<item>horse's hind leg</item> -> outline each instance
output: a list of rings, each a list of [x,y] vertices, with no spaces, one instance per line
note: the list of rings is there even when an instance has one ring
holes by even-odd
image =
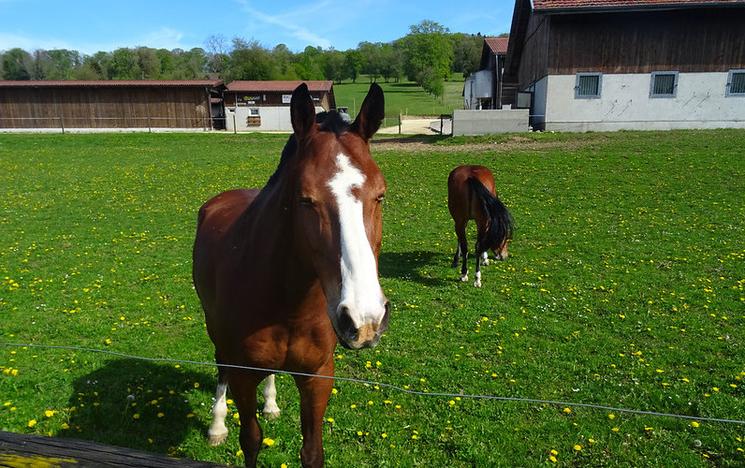
[[[280,410],[276,402],[276,396],[275,375],[271,373],[265,380],[263,391],[264,400],[263,413],[264,417],[269,420],[275,419],[280,416]]]
[[[467,222],[461,223],[456,222],[455,229],[458,240],[458,252],[462,258],[461,277],[462,282],[468,281],[467,269],[468,249],[466,234],[466,228]]]
[[[215,394],[215,401],[212,410],[212,421],[208,430],[209,443],[213,446],[222,444],[226,439],[228,434],[228,430],[225,424],[225,418],[227,414],[226,394],[227,388],[227,381],[224,368],[218,367],[218,382]]]
[[[456,250],[454,256],[452,264],[452,268],[454,268],[458,266],[460,258],[461,253],[460,248],[460,244],[461,243],[457,242]]]
[[[476,252],[475,257],[475,276],[474,287],[481,287],[481,261],[482,259],[481,242],[477,241],[475,248]]]

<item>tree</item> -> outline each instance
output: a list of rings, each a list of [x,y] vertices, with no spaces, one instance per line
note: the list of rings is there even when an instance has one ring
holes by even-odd
[[[404,53],[404,71],[409,79],[418,83],[428,92],[438,97],[442,95],[443,89],[442,81],[449,77],[452,61],[452,46],[447,34],[447,29],[435,22],[426,20],[417,25],[410,26],[410,33],[401,40]]]
[[[331,80],[339,83],[347,77],[347,71],[345,67],[345,56],[343,52],[337,51],[332,49],[325,53],[324,68],[324,75],[327,80]]]
[[[461,72],[465,77],[479,69],[484,40],[483,36],[479,34],[475,35],[457,33],[451,35],[453,51],[453,56],[452,71],[457,72]]]
[[[301,53],[296,56],[297,60],[295,64],[295,69],[299,78],[302,80],[322,80],[324,76],[322,68],[322,56],[323,50],[319,47],[307,46]]]
[[[135,80],[141,78],[142,72],[138,62],[138,58],[136,52],[131,49],[125,48],[119,48],[112,53],[109,68],[110,79],[117,80]]]
[[[7,80],[27,80],[31,79],[30,69],[33,61],[31,55],[22,49],[18,48],[14,48],[5,52],[2,57],[3,78]]]
[[[281,43],[274,47],[272,51],[272,57],[277,68],[278,78],[286,80],[294,80],[298,78],[294,64],[295,60],[295,56],[286,45]]]
[[[144,47],[139,47],[136,51],[138,64],[142,74],[141,78],[154,80],[160,78],[161,72],[161,61],[155,49]]]
[[[391,44],[382,44],[380,52],[381,61],[380,73],[387,83],[391,78],[398,82],[403,73],[403,57],[401,47],[396,43]]]
[[[278,74],[276,65],[271,53],[257,41],[253,40],[248,42],[240,38],[234,38],[233,41],[234,48],[230,55],[230,64],[226,78],[229,80],[269,80],[276,79]]]
[[[353,82],[355,82],[362,68],[363,61],[362,56],[360,52],[356,50],[348,50],[345,54],[345,74],[352,79]]]
[[[228,67],[230,58],[227,40],[223,35],[210,35],[205,42],[207,54],[207,71],[216,76],[223,76]]]

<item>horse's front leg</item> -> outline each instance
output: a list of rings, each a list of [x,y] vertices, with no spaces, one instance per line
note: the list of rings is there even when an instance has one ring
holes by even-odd
[[[303,445],[301,451],[301,462],[304,467],[321,467],[324,463],[324,455],[322,443],[322,427],[323,419],[333,385],[333,379],[327,378],[296,376],[295,381],[300,393],[301,413],[301,429],[303,437]],[[333,376],[333,359],[319,370],[317,374],[322,375]]]
[[[259,383],[263,379],[263,375],[242,371],[231,371],[229,379],[230,388],[238,409],[241,423],[239,441],[245,457],[245,463],[247,467],[255,467],[257,463],[257,458],[262,442],[262,432],[258,422],[256,414],[257,404],[257,388]]]

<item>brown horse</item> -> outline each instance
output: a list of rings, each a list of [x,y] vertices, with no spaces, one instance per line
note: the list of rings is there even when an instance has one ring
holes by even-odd
[[[470,219],[474,219],[477,225],[477,240],[475,245],[476,259],[475,287],[481,287],[481,263],[488,264],[487,250],[491,249],[499,261],[508,257],[508,243],[512,236],[513,222],[510,213],[496,194],[493,174],[486,167],[471,165],[457,166],[448,176],[448,207],[455,224],[455,230],[458,242],[452,266],[457,267],[459,260],[462,256],[461,281],[468,281],[467,266],[468,249],[466,234],[466,227]]]
[[[355,121],[350,126],[334,111],[317,115],[306,84],[301,84],[291,95],[291,119],[294,132],[284,149],[277,170],[262,190],[232,190],[218,195],[200,207],[193,257],[193,280],[205,313],[208,333],[214,344],[217,364],[272,369],[333,377],[334,369],[333,354],[338,340],[346,348],[356,349],[374,346],[388,326],[389,306],[378,281],[377,259],[382,238],[382,201],[386,188],[384,178],[370,154],[369,141],[379,127],[384,116],[384,98],[381,88],[373,83]],[[218,366],[218,385],[209,436],[212,444],[222,443],[227,437],[225,392],[228,385],[241,415],[240,443],[247,466],[255,466],[263,435],[256,416],[258,383],[269,377],[264,393],[267,400],[263,410],[266,416],[278,416],[273,377],[270,373]],[[323,466],[322,421],[334,380],[330,378],[293,375],[300,394],[302,444],[301,459],[304,466]]]

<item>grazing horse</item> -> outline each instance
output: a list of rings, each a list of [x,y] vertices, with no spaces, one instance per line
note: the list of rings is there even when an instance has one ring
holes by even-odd
[[[468,281],[467,266],[468,249],[466,234],[466,227],[470,219],[474,219],[477,225],[477,240],[475,245],[476,259],[475,287],[481,287],[481,262],[488,264],[487,250],[491,249],[499,261],[508,257],[508,243],[512,236],[513,221],[509,212],[496,194],[493,174],[485,166],[465,165],[454,168],[448,176],[448,207],[455,224],[455,230],[458,242],[452,266],[457,267],[459,260],[462,256],[461,281]]]
[[[242,366],[302,373],[293,377],[300,394],[302,443],[301,460],[304,466],[323,466],[322,421],[332,388],[334,369],[333,355],[337,341],[350,350],[375,346],[388,325],[389,305],[379,284],[377,260],[382,238],[382,202],[386,188],[382,174],[370,154],[369,142],[384,118],[384,95],[377,83],[372,85],[355,121],[349,125],[334,111],[317,115],[306,84],[302,84],[292,93],[290,109],[293,132],[283,151],[277,169],[262,190],[232,190],[216,196],[201,206],[193,255],[193,280],[205,314],[208,333],[215,346],[215,356],[219,371],[212,423],[208,435],[213,446],[225,441],[226,390],[229,386],[241,417],[240,442],[247,466],[255,466],[263,435],[256,416],[258,384],[267,377],[264,412],[268,416],[278,416],[273,375],[269,372],[251,371],[230,366]]]

